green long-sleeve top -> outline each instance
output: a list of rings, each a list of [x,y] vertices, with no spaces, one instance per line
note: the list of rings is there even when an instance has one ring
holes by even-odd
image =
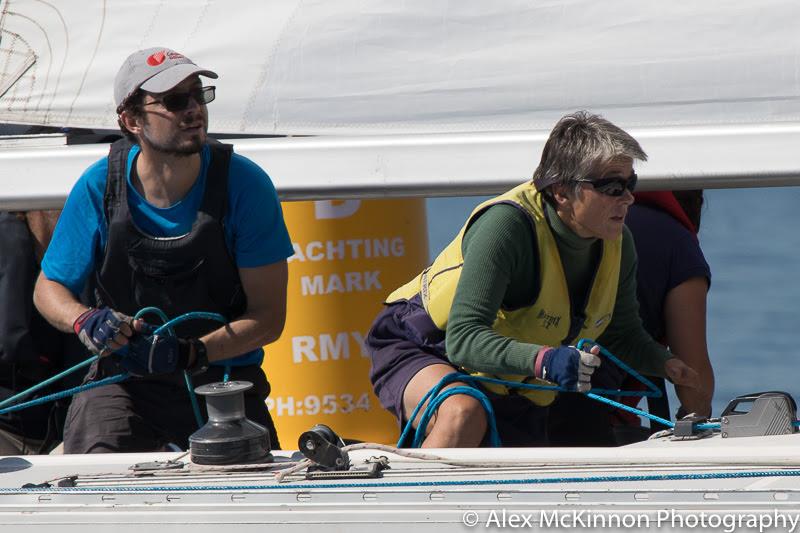
[[[500,308],[517,308],[530,305],[534,300],[538,286],[537,274],[539,261],[535,235],[526,217],[518,208],[505,204],[498,204],[485,211],[468,229],[462,241],[464,263],[450,312],[446,333],[446,348],[449,359],[456,365],[484,372],[532,375],[535,355],[542,346],[521,342],[498,334],[491,327]],[[606,330],[596,341],[635,369],[649,375],[664,376],[664,364],[673,354],[652,339],[642,327],[636,294],[636,254],[631,233],[625,226],[623,233],[619,286],[611,320]],[[598,239],[580,237],[564,224],[551,206],[546,205],[547,218],[555,238],[572,302],[583,302],[592,281],[592,275],[600,257],[602,242]]]

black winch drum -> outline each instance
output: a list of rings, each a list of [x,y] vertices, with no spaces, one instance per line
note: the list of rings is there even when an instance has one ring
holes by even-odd
[[[205,425],[189,437],[191,460],[195,464],[216,465],[224,465],[272,461],[269,430],[245,417],[244,392],[252,388],[253,384],[246,381],[228,381],[207,384],[196,388],[195,393],[205,397],[209,420]]]

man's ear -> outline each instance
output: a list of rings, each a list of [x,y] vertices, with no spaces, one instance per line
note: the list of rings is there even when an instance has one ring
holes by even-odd
[[[119,116],[119,120],[122,125],[130,132],[135,135],[139,135],[141,131],[143,119],[144,117],[140,115],[136,116],[128,111],[123,111]]]

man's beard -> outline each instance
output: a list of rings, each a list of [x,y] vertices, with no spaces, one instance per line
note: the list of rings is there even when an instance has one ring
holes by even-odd
[[[179,144],[172,139],[164,142],[157,141],[149,136],[145,127],[142,132],[142,140],[153,150],[160,153],[176,157],[187,157],[199,153],[202,149],[205,142],[205,135],[195,135],[187,141]]]

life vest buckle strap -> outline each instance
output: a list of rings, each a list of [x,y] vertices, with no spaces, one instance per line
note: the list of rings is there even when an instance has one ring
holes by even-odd
[[[426,312],[430,314],[428,306],[430,295],[430,283],[429,274],[431,267],[429,266],[422,271],[420,278],[420,294],[423,306]]]

